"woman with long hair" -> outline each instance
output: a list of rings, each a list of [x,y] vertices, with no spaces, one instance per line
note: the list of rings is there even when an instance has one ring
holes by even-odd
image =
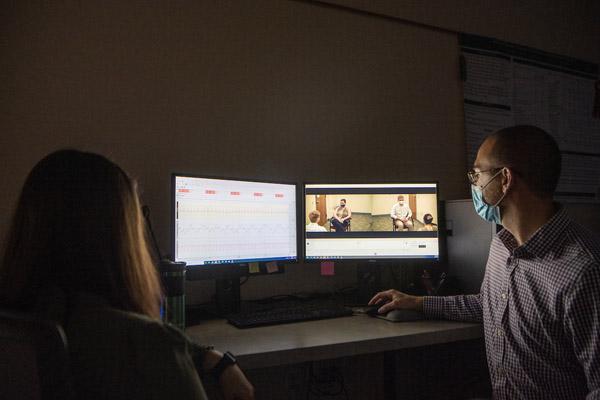
[[[197,373],[211,370],[223,356],[210,348],[195,344],[180,331],[160,321],[159,310],[161,288],[156,269],[149,252],[135,182],[117,165],[100,155],[72,150],[62,150],[50,154],[36,165],[27,178],[21,193],[7,238],[0,268],[0,306],[54,320],[62,324],[66,332],[71,360],[71,369],[77,397],[89,399],[145,399],[170,397],[180,399],[205,399],[206,395]],[[226,399],[253,399],[253,389],[237,365],[231,365],[220,375],[220,383]]]

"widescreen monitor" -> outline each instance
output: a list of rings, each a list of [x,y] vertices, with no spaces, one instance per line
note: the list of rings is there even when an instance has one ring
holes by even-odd
[[[384,184],[305,184],[304,190],[305,198],[304,227],[305,257],[307,261],[330,260],[393,260],[422,259],[432,261],[439,261],[439,244],[438,227],[439,221],[437,183],[386,183]]]
[[[172,245],[175,261],[184,261],[189,266],[205,266],[281,260],[290,261],[297,260],[297,224],[296,185],[231,179],[219,179],[177,174],[172,175],[173,208],[172,213],[173,223]]]

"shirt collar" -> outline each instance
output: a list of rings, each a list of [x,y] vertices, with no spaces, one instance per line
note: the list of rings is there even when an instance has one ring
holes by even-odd
[[[564,237],[563,232],[569,224],[570,219],[564,207],[559,205],[559,210],[541,227],[532,235],[528,241],[521,246],[518,246],[517,242],[513,235],[505,229],[498,233],[498,237],[509,251],[517,257],[523,256],[527,253],[539,258],[543,258],[554,248],[556,243]]]

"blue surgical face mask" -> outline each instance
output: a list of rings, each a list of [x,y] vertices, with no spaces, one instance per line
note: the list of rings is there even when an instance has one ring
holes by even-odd
[[[500,202],[505,198],[506,191],[502,196],[495,204],[491,205],[486,203],[483,197],[483,190],[499,175],[501,171],[498,171],[488,182],[487,184],[482,187],[471,185],[472,196],[474,207],[478,215],[486,221],[495,223],[499,225],[501,224],[501,215],[499,207]]]

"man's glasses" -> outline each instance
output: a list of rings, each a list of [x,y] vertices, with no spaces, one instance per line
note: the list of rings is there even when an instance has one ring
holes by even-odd
[[[492,173],[501,169],[502,169],[502,167],[499,167],[495,168],[491,168],[487,170],[480,171],[476,171],[472,169],[467,172],[467,175],[469,180],[472,185],[476,185],[478,181],[480,174],[488,172]]]

